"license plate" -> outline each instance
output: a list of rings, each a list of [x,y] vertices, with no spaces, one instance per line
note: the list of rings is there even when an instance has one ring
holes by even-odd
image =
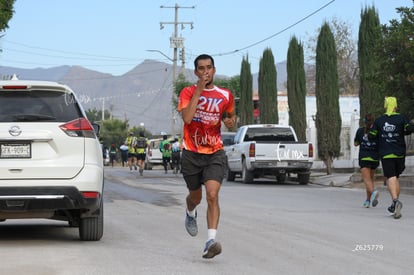
[[[31,143],[1,143],[0,146],[0,158],[31,158]]]

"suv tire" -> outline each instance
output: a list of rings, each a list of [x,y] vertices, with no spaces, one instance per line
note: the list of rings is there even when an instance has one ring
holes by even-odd
[[[101,205],[99,209],[96,211],[100,211],[98,215],[93,217],[82,218],[80,219],[79,230],[79,235],[81,240],[86,241],[97,241],[101,239],[103,234],[103,219],[104,221],[103,212],[103,204],[101,200]]]

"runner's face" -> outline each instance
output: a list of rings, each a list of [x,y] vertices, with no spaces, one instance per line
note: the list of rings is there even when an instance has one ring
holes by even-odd
[[[211,85],[213,81],[215,72],[215,68],[213,65],[211,60],[209,59],[202,59],[198,61],[198,64],[195,73],[199,78],[203,78],[207,79],[207,86]]]

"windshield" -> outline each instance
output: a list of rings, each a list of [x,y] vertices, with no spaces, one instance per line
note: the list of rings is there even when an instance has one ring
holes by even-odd
[[[83,116],[72,95],[56,91],[44,91],[40,90],[24,91],[4,91],[0,91],[0,122],[51,122],[49,121],[66,122]]]

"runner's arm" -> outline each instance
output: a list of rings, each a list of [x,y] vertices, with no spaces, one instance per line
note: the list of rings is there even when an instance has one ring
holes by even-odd
[[[190,101],[187,106],[185,106],[182,110],[182,118],[185,124],[190,124],[195,114],[200,96],[206,86],[206,80],[203,78],[198,78],[196,89],[192,96]]]

